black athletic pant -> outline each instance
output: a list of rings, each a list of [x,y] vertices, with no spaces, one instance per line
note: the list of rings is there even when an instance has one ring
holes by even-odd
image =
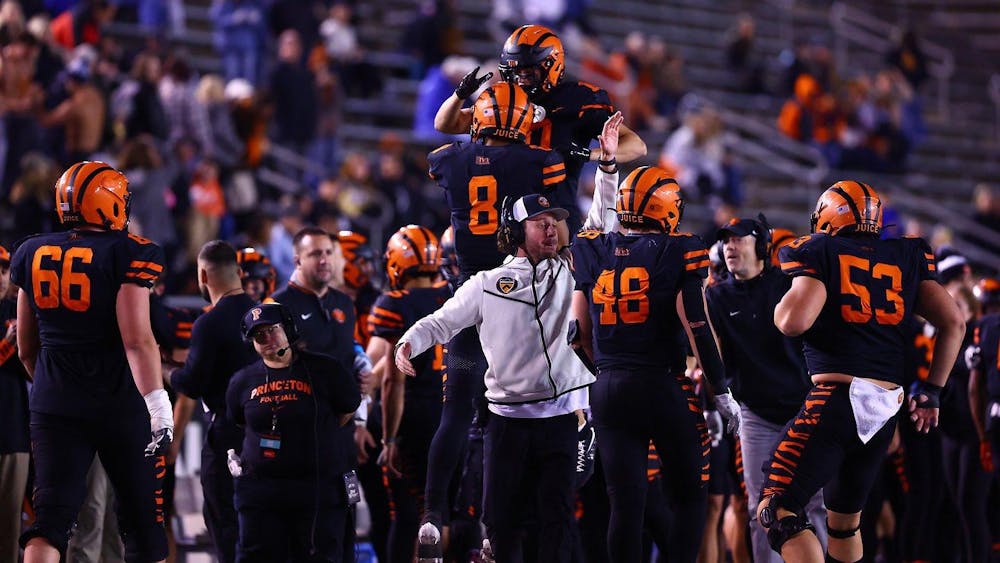
[[[22,548],[31,538],[42,537],[64,555],[70,534],[86,494],[86,476],[96,453],[100,458],[116,495],[119,528],[124,540],[126,561],[156,561],[166,557],[167,548],[162,507],[162,486],[166,467],[164,456],[149,459],[143,454],[150,437],[149,416],[143,411],[130,416],[109,416],[95,419],[73,418],[35,412],[30,413],[30,435],[35,472],[33,499],[37,519],[20,537]]]
[[[944,434],[942,441],[945,477],[950,492],[958,508],[961,531],[960,545],[966,556],[966,561],[989,561],[991,546],[987,504],[991,475],[982,469],[980,461],[978,441],[974,439],[958,440]]]
[[[608,540],[609,559],[617,563],[638,563],[642,556],[642,534],[648,483],[646,471],[650,439],[662,455],[664,491],[676,514],[669,544],[672,561],[694,561],[697,556],[706,518],[707,488],[709,477],[709,439],[700,404],[689,378],[652,371],[606,370],[601,372],[591,390],[591,401],[595,428],[611,506]]]
[[[404,408],[404,412],[397,435],[398,443],[398,464],[396,468],[403,476],[397,477],[384,469],[389,488],[391,523],[389,530],[388,555],[385,560],[391,563],[410,563],[414,557],[415,541],[417,537],[423,505],[429,447],[440,417],[440,403],[436,402],[429,404],[424,401],[408,401]]]
[[[909,561],[925,560],[929,561],[934,558],[936,538],[937,534],[927,533],[935,524],[941,516],[944,486],[940,429],[934,428],[927,434],[917,432],[913,424],[903,422],[900,427],[905,459],[905,476],[908,489],[905,493],[905,507],[900,525],[897,529],[901,537],[901,549],[904,560]]]
[[[450,505],[448,492],[466,444],[468,431],[476,411],[475,400],[482,401],[485,390],[484,377],[487,365],[475,327],[470,327],[457,334],[448,345],[447,363],[447,379],[444,386],[444,401],[439,425],[431,443],[428,460],[424,519],[440,525],[448,519]]]
[[[241,441],[238,437],[238,431],[213,422],[209,425],[202,451],[201,470],[200,480],[203,488],[203,514],[208,532],[212,539],[217,557],[220,563],[233,563],[236,559],[236,546],[239,535],[237,515],[233,503],[234,494],[233,479],[228,469],[226,450],[230,448],[241,449]]]
[[[490,415],[485,436],[483,517],[497,563],[537,562],[542,563],[569,563],[572,552],[575,487],[575,467],[577,443],[577,417],[573,413],[549,418],[521,419]],[[533,553],[524,554],[525,540],[528,535],[537,539],[537,546]],[[526,529],[529,521],[525,514],[532,514],[531,530]]]

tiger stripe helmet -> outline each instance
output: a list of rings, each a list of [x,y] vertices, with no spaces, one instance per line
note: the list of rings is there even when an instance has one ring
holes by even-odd
[[[61,223],[67,226],[89,225],[109,230],[121,231],[127,229],[130,209],[130,194],[128,190],[128,181],[124,174],[104,162],[92,161],[84,161],[71,166],[64,172],[55,185],[56,210]]]
[[[244,280],[251,279],[259,279],[265,282],[265,293],[262,298],[268,297],[274,293],[276,284],[277,274],[268,257],[251,246],[237,250],[237,261],[241,270],[241,276]]]
[[[852,180],[843,180],[834,184],[821,194],[811,218],[811,233],[821,232],[833,236],[842,233],[856,232],[877,236],[881,234],[883,217],[882,204],[878,194],[870,185]]]
[[[473,109],[473,118],[470,132],[473,141],[484,140],[485,137],[494,137],[515,142],[525,142],[530,132],[534,117],[535,107],[530,101],[526,92],[515,84],[500,82],[482,92],[477,99]]]
[[[683,213],[684,201],[677,183],[664,169],[653,166],[642,166],[632,171],[621,183],[618,189],[616,201],[616,211],[618,219],[624,226],[638,228],[656,228],[667,233],[676,232]]]
[[[358,290],[370,282],[369,266],[374,266],[374,253],[368,245],[368,240],[362,233],[342,229],[337,236],[345,262],[343,274],[345,283],[353,289]]]
[[[0,263],[5,263],[3,264],[9,265],[11,260],[11,256],[8,250],[0,244]]]
[[[780,249],[794,241],[797,237],[797,235],[788,229],[780,228],[773,228],[771,232],[771,254],[770,259],[773,266],[780,266],[779,251]]]
[[[984,278],[978,283],[974,289],[974,293],[983,308],[987,307],[1000,306],[1000,280],[993,278]]]
[[[441,249],[437,238],[432,231],[424,227],[412,224],[400,228],[388,241],[385,255],[386,263],[386,270],[390,285],[394,289],[401,289],[409,277],[422,274],[431,276],[437,275],[441,262]]]
[[[552,90],[562,80],[565,70],[565,52],[561,41],[556,34],[549,29],[539,25],[525,25],[514,31],[505,42],[500,57],[499,71],[504,81],[510,83],[517,83],[517,71],[524,68],[539,67],[542,73],[540,83],[531,86],[526,92],[533,99]]]

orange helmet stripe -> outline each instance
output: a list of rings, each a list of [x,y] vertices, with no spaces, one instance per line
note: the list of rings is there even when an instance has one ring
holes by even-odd
[[[107,171],[115,171],[112,167],[105,165],[98,167],[90,172],[79,185],[78,189],[76,191],[76,206],[82,205],[84,196],[92,180],[101,173]],[[71,185],[74,184],[76,174],[82,170],[82,165],[81,168],[74,172],[74,176],[71,180]]]
[[[73,202],[74,187],[76,178],[80,171],[85,166],[86,162],[81,162],[72,166],[72,171],[70,174],[69,181],[65,183],[57,193],[57,207],[61,204],[68,204],[69,208],[67,211],[72,212],[76,207]]]

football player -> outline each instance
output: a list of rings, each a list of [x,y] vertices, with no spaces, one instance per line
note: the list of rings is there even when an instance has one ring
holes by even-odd
[[[789,337],[802,336],[808,371],[814,384],[796,418],[789,423],[766,468],[767,475],[757,510],[760,524],[768,529],[769,544],[787,561],[859,561],[864,554],[859,529],[862,508],[878,474],[896,426],[895,415],[903,403],[902,382],[905,324],[915,313],[926,319],[939,331],[927,380],[916,382],[907,409],[918,431],[926,432],[937,425],[940,392],[955,361],[965,330],[964,318],[954,300],[936,280],[934,256],[922,238],[882,239],[882,205],[878,193],[869,185],[855,181],[839,181],[823,192],[811,217],[811,234],[798,239],[780,251],[782,271],[794,278],[790,289],[774,309],[775,326]],[[826,556],[802,507],[818,489],[823,488],[829,538]]]
[[[544,110],[544,118],[531,125],[529,144],[555,150],[565,158],[567,180],[571,192],[575,195],[580,173],[585,162],[599,159],[599,152],[590,150],[589,145],[600,133],[605,122],[615,111],[608,93],[594,85],[565,78],[565,53],[561,40],[548,28],[537,25],[525,25],[514,31],[503,45],[500,57],[499,71],[504,81],[518,86],[525,91],[533,103]],[[492,72],[478,77],[478,67],[464,77],[452,96],[442,103],[435,118],[435,128],[444,133],[461,134],[469,131],[474,121],[474,108],[462,109],[463,102],[491,77]],[[646,146],[638,134],[621,125],[618,160],[624,163],[646,155]],[[580,227],[571,216],[569,226],[574,231]]]
[[[449,226],[440,237],[440,243],[442,252],[441,267],[441,276],[446,280],[453,290],[457,287],[460,277],[460,272],[455,245],[454,227]]]
[[[976,329],[974,343],[966,352],[966,362],[970,370],[969,396],[972,416],[980,441],[980,464],[985,471],[995,472],[1000,465],[996,462],[1000,457],[1000,359],[997,354],[1000,347],[1000,280],[988,278],[981,281],[975,289],[983,310],[983,316],[980,320]]]
[[[163,268],[164,252],[153,242],[127,233],[130,195],[126,176],[105,163],[85,161],[69,167],[55,185],[55,205],[61,223],[70,229],[64,232],[36,235],[22,241],[11,260],[11,280],[18,288],[17,340],[19,356],[35,383],[28,403],[31,411],[30,436],[35,465],[34,502],[38,517],[20,538],[27,563],[57,562],[64,553],[85,493],[85,478],[95,454],[99,455],[116,493],[121,530],[128,560],[159,561],[167,556],[161,496],[166,453],[172,439],[173,421],[170,402],[162,382],[159,354],[150,324],[149,292]]]
[[[274,293],[276,284],[277,274],[268,257],[251,246],[237,251],[237,259],[241,270],[242,284],[245,293],[256,303],[260,303],[267,299]]]
[[[369,327],[369,315],[373,304],[379,296],[379,292],[374,283],[374,254],[368,243],[367,237],[354,231],[342,230],[337,235],[340,249],[344,259],[344,266],[342,278],[342,283],[333,287],[347,294],[354,301],[357,317],[355,340],[363,348],[367,347],[370,336]]]
[[[696,560],[706,516],[709,457],[709,438],[694,384],[685,374],[688,342],[700,362],[720,413],[728,420],[730,433],[739,432],[740,411],[726,384],[714,334],[707,317],[703,289],[709,266],[708,251],[699,237],[678,230],[685,202],[675,181],[662,169],[645,166],[632,171],[618,187],[615,210],[623,232],[580,231],[573,251],[578,289],[590,312],[579,316],[581,337],[592,342],[593,359],[600,375],[591,389],[593,419],[611,507],[608,540],[609,560],[636,563],[643,557],[641,536],[647,483],[645,461],[651,439],[658,452],[670,452],[662,458],[665,487],[677,513],[669,544],[678,561]]]
[[[537,111],[521,87],[507,83],[499,83],[481,93],[472,112],[471,131],[472,142],[456,142],[442,146],[429,155],[430,175],[444,190],[450,209],[460,276],[459,285],[477,272],[494,268],[501,264],[504,256],[497,248],[496,236],[501,203],[505,198],[516,199],[539,190],[550,200],[553,206],[571,210],[577,209],[574,194],[566,183],[566,165],[558,152],[525,144]],[[448,345],[448,374],[441,422],[431,446],[427,480],[424,520],[435,528],[422,530],[422,542],[436,544],[440,537],[440,527],[449,505],[447,495],[453,472],[457,466],[474,412],[473,398],[483,397],[486,363],[475,328],[468,328],[457,335]]]
[[[416,377],[406,377],[388,357],[402,334],[419,319],[435,311],[452,295],[446,283],[437,281],[442,254],[436,236],[424,226],[408,225],[398,230],[388,241],[385,257],[387,273],[391,290],[381,295],[376,302],[369,319],[372,337],[370,348],[380,348],[378,355],[388,360],[380,363],[384,436],[381,463],[387,471],[394,516],[389,538],[388,562],[408,563],[414,559],[414,542],[422,511],[428,451],[440,418],[443,368],[443,346],[437,345],[414,359]]]

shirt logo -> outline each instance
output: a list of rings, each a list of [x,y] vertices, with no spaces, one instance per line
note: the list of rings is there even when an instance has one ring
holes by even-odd
[[[729,316],[732,317],[737,315],[740,314],[740,311],[731,311],[733,312],[729,312]]]
[[[346,319],[346,315],[342,310],[338,308],[331,311],[331,317],[340,323],[344,323]]]
[[[312,315],[312,313],[307,313],[309,314],[302,314],[300,315],[303,321],[304,320],[308,320]]]
[[[259,319],[261,315],[262,311],[259,307],[251,310],[251,312],[252,320],[255,321]]]
[[[504,294],[508,294],[516,288],[518,284],[516,279],[507,276],[503,276],[498,279],[496,286],[498,291]]]
[[[550,204],[547,199],[543,196],[538,196],[537,201],[540,206],[544,207],[548,207],[551,205]]]

